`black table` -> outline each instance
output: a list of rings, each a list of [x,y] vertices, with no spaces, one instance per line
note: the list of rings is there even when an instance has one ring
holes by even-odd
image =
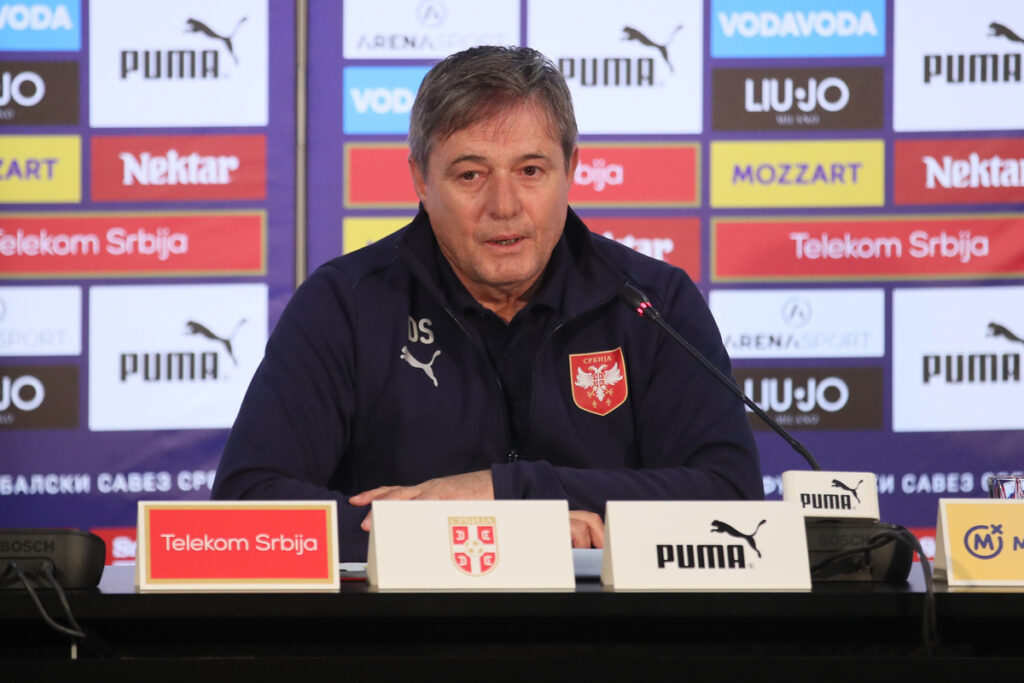
[[[365,675],[386,681],[400,674],[459,674],[458,680],[520,680],[525,672],[556,672],[563,666],[586,678],[620,676],[622,680],[699,675],[732,680],[775,673],[832,681],[928,674],[941,681],[1023,670],[1024,655],[1024,592],[936,588],[936,604],[941,647],[931,656],[922,656],[922,614],[925,598],[917,565],[904,584],[816,583],[811,591],[770,593],[614,592],[593,581],[581,581],[574,592],[416,593],[378,592],[361,582],[344,582],[338,594],[135,594],[132,567],[108,567],[98,590],[69,592],[69,600],[78,622],[103,645],[77,648],[77,661],[70,661],[70,640],[49,630],[25,592],[0,590],[0,654],[6,668],[19,667],[35,674],[83,673],[137,675],[146,680],[221,680],[252,672],[287,680],[301,674]],[[51,614],[60,614],[54,594],[42,594]]]

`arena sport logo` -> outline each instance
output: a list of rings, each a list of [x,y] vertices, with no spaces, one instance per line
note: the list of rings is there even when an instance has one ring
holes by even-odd
[[[173,4],[119,3],[109,0],[96,0],[90,3],[90,122],[93,127],[119,127],[266,126],[268,114],[268,5],[257,0],[221,0],[213,4],[202,0],[182,0]]]
[[[81,0],[27,0],[29,1],[0,2],[0,51],[78,51],[81,47]]]
[[[776,58],[843,57],[880,57],[885,55],[886,6],[884,0],[795,0],[761,2],[754,6],[746,0],[713,0],[711,7],[711,56],[717,58],[747,58],[770,57]]]
[[[566,0],[556,3],[532,3],[528,15],[528,33],[531,45],[549,57],[565,77],[573,96],[580,132],[586,134],[648,133],[653,134],[700,133],[703,125],[701,101],[692,94],[703,90],[703,10],[700,3],[666,3],[655,0],[637,0],[628,4],[610,0]]]
[[[495,517],[448,517],[448,529],[450,556],[455,567],[461,572],[470,576],[482,576],[490,573],[497,567],[499,559],[497,539],[497,522]]]
[[[492,0],[482,3],[471,0],[420,0],[413,2],[402,0],[376,0],[371,3],[349,2],[343,3],[343,54],[345,59],[440,59],[450,54],[478,45],[512,45],[520,42],[520,5],[518,0]]]
[[[82,288],[77,286],[0,286],[0,357],[47,356],[76,356],[81,353],[82,335]]]

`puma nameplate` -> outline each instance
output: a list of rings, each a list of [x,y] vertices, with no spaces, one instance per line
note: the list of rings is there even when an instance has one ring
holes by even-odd
[[[366,577],[370,584],[384,590],[574,590],[575,582],[567,501],[542,501],[373,501]]]
[[[655,501],[651,502],[609,501],[606,506],[602,583],[621,590],[810,590],[811,584],[804,518],[795,505],[780,501]]]
[[[790,470],[783,473],[783,500],[797,505],[806,518],[850,518],[879,521],[879,508],[876,478],[873,473],[863,472]]]
[[[139,501],[138,506],[136,588],[141,592],[161,591],[174,592],[214,591],[221,592],[331,592],[339,590],[336,502],[332,501],[183,501],[165,502]]]

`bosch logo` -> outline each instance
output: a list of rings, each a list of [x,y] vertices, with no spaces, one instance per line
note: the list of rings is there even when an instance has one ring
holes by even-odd
[[[967,551],[976,558],[986,560],[995,558],[1002,552],[1004,543],[1003,536],[1002,524],[993,524],[991,525],[977,525],[968,529],[964,537],[964,544]]]

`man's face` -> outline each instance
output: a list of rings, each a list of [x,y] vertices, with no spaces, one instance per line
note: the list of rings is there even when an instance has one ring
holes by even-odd
[[[561,235],[567,213],[568,195],[579,154],[575,150],[568,163],[542,109],[528,100],[496,116],[459,131],[433,146],[425,173],[415,162],[409,162],[416,190],[429,216],[441,250],[468,291],[480,302],[508,297],[521,297],[536,283]]]

